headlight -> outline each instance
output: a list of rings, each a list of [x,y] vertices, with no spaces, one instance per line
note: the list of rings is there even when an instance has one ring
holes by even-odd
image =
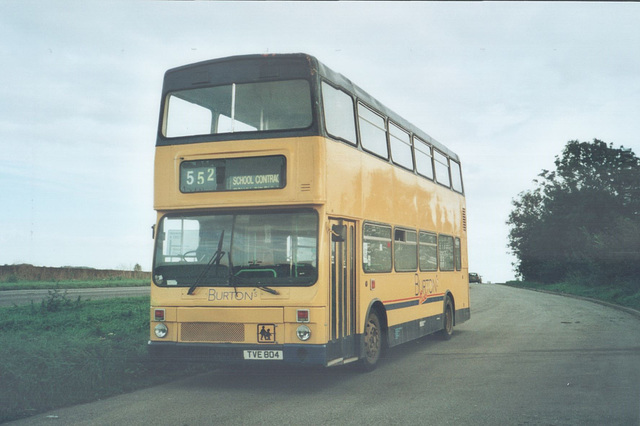
[[[310,338],[311,332],[310,328],[305,325],[301,325],[297,328],[296,333],[298,338],[302,341],[306,341]]]
[[[159,338],[165,338],[168,333],[168,329],[166,325],[161,323],[155,326],[154,331],[155,335]]]

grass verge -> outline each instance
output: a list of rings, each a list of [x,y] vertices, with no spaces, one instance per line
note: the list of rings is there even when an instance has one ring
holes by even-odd
[[[536,289],[590,298],[638,310],[640,310],[640,289],[637,285],[629,284],[589,286],[576,283],[568,283],[564,282],[558,283],[548,284],[526,281],[510,281],[505,284],[512,286],[523,288]]]
[[[147,353],[149,314],[149,297],[92,301],[72,300],[58,296],[38,304],[0,308],[0,423],[32,415],[60,407],[91,401],[164,382],[187,375],[205,371],[211,366],[185,363],[167,365],[163,362],[151,362]]]
[[[45,289],[62,289],[85,288],[120,287],[150,286],[150,281],[147,279],[134,279],[112,278],[114,279],[92,280],[51,281],[30,281],[8,282],[0,282],[0,291],[5,290],[22,290]]]

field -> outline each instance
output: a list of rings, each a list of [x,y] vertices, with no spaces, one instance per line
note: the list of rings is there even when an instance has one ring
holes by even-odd
[[[58,294],[38,304],[0,308],[0,380],[0,423],[61,407],[94,400],[149,386],[206,370],[212,366],[184,363],[151,362],[147,353],[149,314],[149,297],[95,301],[70,300]]]
[[[52,288],[48,298],[37,304],[0,308],[0,384],[0,423],[39,413],[56,408],[94,400],[149,386],[199,372],[212,367],[181,362],[176,365],[152,361],[146,354],[149,328],[149,297],[89,301],[68,298],[61,289],[87,287],[141,286],[150,284],[150,273],[139,271],[103,270],[68,267],[60,268],[38,267],[31,265],[0,265],[0,298],[3,290]]]
[[[135,286],[150,285],[150,273],[139,270],[105,270],[76,267],[63,267],[59,268],[49,267],[39,267],[27,264],[17,265],[0,265],[0,290],[18,290],[56,288],[118,287]]]
[[[90,280],[49,281],[31,281],[9,282],[0,282],[0,291],[5,290],[21,290],[44,289],[62,289],[85,288],[121,287],[131,287],[146,286],[150,285],[150,279],[124,279],[112,278],[114,279]]]

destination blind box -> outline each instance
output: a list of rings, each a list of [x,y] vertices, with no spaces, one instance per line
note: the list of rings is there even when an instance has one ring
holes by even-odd
[[[286,160],[284,156],[265,156],[263,157],[214,159],[185,161],[180,164],[180,192],[185,193],[232,191],[245,190],[278,189],[284,188],[286,184]]]

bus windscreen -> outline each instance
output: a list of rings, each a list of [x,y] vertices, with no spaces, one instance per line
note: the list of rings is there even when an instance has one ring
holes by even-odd
[[[300,211],[294,212],[188,215],[166,215],[160,223],[153,268],[154,282],[160,286],[191,286],[195,284],[210,286],[245,286],[312,285],[317,279],[318,218],[316,212]]]

